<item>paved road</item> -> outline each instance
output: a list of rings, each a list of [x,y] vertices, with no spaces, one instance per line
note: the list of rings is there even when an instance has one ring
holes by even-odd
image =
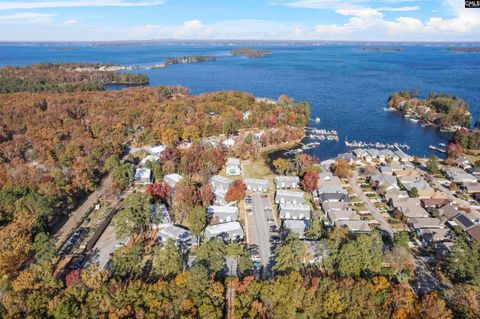
[[[349,183],[353,190],[359,197],[365,205],[372,215],[380,224],[380,228],[383,232],[387,234],[392,238],[394,231],[390,224],[388,223],[379,211],[357,183],[358,174],[359,173],[355,172],[353,177],[349,179]]]
[[[99,239],[92,249],[93,254],[87,264],[96,264],[103,269],[108,263],[111,258],[110,254],[114,252],[118,248],[118,244],[126,242],[126,239],[117,239],[114,227],[111,225],[109,225]]]
[[[92,193],[87,198],[77,209],[70,213],[68,220],[64,223],[60,229],[55,232],[53,237],[56,242],[55,245],[58,250],[66,240],[67,240],[68,236],[73,230],[76,225],[85,218],[90,209],[94,206],[96,202],[108,192],[111,191],[113,182],[109,175],[108,177],[104,178],[99,188]]]
[[[265,212],[265,207],[271,207],[269,202],[269,198],[266,199],[261,197],[260,195],[252,195],[252,209],[253,215],[250,215],[247,213],[249,232],[249,240],[250,244],[257,244],[259,247],[259,252],[261,259],[261,263],[264,267],[268,265],[270,258],[271,253],[270,252],[270,238],[269,225],[267,222],[267,218],[271,218],[270,216],[271,214]]]

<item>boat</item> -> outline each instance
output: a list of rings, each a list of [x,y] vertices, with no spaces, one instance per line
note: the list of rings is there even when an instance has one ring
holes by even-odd
[[[444,147],[446,147],[446,144],[444,143],[439,143],[439,146]]]
[[[318,117],[316,117],[315,120],[316,123],[320,123],[320,118]]]
[[[412,122],[417,123],[419,120],[418,119],[410,118],[409,120]]]

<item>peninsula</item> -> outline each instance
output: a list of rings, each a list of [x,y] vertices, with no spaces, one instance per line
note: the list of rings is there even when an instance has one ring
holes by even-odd
[[[364,47],[359,49],[362,51],[366,51],[379,52],[401,52],[404,50],[400,48],[384,47]]]
[[[431,125],[436,126],[442,131],[453,132],[462,127],[470,127],[471,115],[468,109],[467,103],[462,99],[456,96],[452,96],[444,93],[430,93],[426,99],[422,99],[418,98],[419,91],[413,90],[404,90],[392,94],[388,99],[388,108],[385,110],[395,110],[400,112],[407,118],[414,122],[420,122],[424,125]]]
[[[476,47],[477,48],[449,48],[446,50],[458,53],[472,53],[476,54],[480,53],[480,48]]]
[[[271,55],[273,51],[269,50],[254,49],[248,48],[238,48],[240,49],[235,49],[231,51],[232,55],[237,56],[244,56],[250,58],[259,58],[263,57],[267,55]]]
[[[109,84],[132,84],[140,85],[148,83],[148,77],[141,74],[132,74],[116,72],[112,70],[113,66],[104,64],[78,63],[47,63],[43,64],[38,64],[22,67],[12,67],[12,66],[0,68],[0,93],[31,92],[41,92],[45,91],[52,92],[96,91],[103,90],[103,86]]]

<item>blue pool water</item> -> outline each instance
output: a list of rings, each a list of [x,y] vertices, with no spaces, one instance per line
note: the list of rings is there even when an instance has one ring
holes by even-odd
[[[312,108],[312,118],[318,117],[322,120],[318,127],[338,130],[340,142],[324,142],[318,147],[307,152],[325,159],[347,150],[343,142],[346,138],[365,142],[406,143],[412,146],[408,153],[422,156],[432,154],[427,146],[446,142],[450,136],[431,128],[424,128],[403,118],[396,113],[383,111],[388,97],[392,92],[404,89],[419,89],[423,97],[430,92],[445,92],[463,97],[469,105],[474,121],[480,117],[480,54],[466,54],[447,51],[448,45],[410,44],[390,44],[389,46],[402,48],[402,52],[366,51],[360,50],[365,44],[347,44],[260,46],[274,51],[271,56],[258,59],[231,56],[229,52],[234,46],[197,44],[193,45],[137,45],[117,47],[102,47],[80,44],[68,45],[72,50],[56,50],[56,45],[0,45],[0,65],[25,65],[34,63],[59,61],[112,63],[126,65],[145,65],[159,63],[172,56],[200,55],[216,55],[217,61],[184,65],[173,65],[163,69],[139,70],[150,78],[150,85],[181,85],[189,87],[192,94],[221,90],[242,90],[261,97],[276,98],[283,93],[298,101],[307,100]]]

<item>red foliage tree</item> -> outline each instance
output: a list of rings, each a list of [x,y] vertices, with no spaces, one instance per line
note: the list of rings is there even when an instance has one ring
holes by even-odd
[[[304,190],[308,192],[312,192],[316,190],[318,187],[319,175],[318,173],[313,171],[308,171],[310,172],[305,173],[302,179],[301,184]]]
[[[462,154],[463,153],[463,149],[458,143],[454,142],[450,142],[448,145],[447,152],[447,157],[452,159],[456,158]]]
[[[206,207],[210,205],[213,198],[213,194],[211,185],[207,184],[205,184],[199,188],[198,193],[199,198],[202,203],[204,207]]]
[[[181,155],[179,150],[177,148],[173,147],[168,147],[161,153],[160,158],[161,162],[171,161],[175,163],[178,163],[179,160]]]
[[[163,182],[159,183],[156,183],[147,185],[146,191],[154,200],[159,201],[163,201],[169,203],[170,203],[171,199],[171,189],[169,185]]]
[[[246,197],[245,196],[246,186],[243,180],[239,179],[239,180],[234,181],[230,186],[225,196],[225,200],[228,202],[236,201],[241,200]]]
[[[66,275],[65,282],[67,287],[79,285],[81,282],[81,278],[80,273],[81,275],[81,269],[76,269],[71,271]]]
[[[302,168],[307,168],[315,164],[319,164],[320,163],[320,159],[314,156],[309,155],[304,153],[299,153],[301,154],[297,154],[295,158],[298,163],[301,167]]]

